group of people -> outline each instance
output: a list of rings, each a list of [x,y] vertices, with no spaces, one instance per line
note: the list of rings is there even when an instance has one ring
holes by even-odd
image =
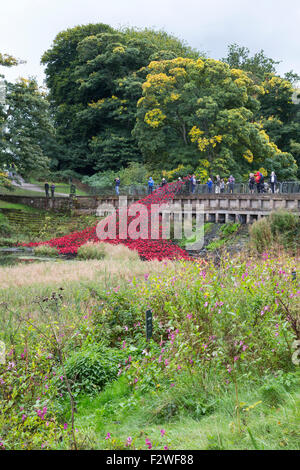
[[[267,191],[269,189],[266,186],[264,175],[260,172],[258,171],[254,174],[255,173],[250,173],[249,178],[249,189],[251,194],[253,194],[255,190],[255,186],[256,188],[258,193],[262,193]],[[274,171],[272,171],[269,180],[270,188],[272,193],[274,194],[276,190],[277,182],[277,177]]]
[[[269,184],[270,185],[266,184],[264,175],[258,171],[255,173],[250,173],[248,182],[249,186],[250,193],[253,194],[256,187],[257,193],[272,192],[273,194],[276,192],[277,182],[277,177],[274,171],[272,171],[269,180]],[[215,194],[222,193],[225,191],[225,185],[227,185],[231,194],[234,192],[235,179],[232,174],[228,179],[227,183],[225,183],[223,177],[222,180],[218,174],[215,181],[213,183],[212,177],[208,178],[207,184],[209,193],[212,193],[213,189],[213,186],[215,186]],[[193,193],[195,190],[195,184],[196,186],[195,177],[193,181],[194,174],[191,180],[191,192]]]
[[[152,194],[153,190],[154,190],[155,184],[153,178],[150,176],[148,180],[148,194]],[[118,176],[114,181],[115,187],[115,191],[117,196],[119,196],[120,192],[120,179]],[[160,186],[162,187],[166,185],[167,183],[166,179],[164,178],[162,178],[161,184]],[[180,177],[179,179],[181,179]]]
[[[55,190],[55,184],[53,183],[52,182],[51,187],[47,181],[44,186],[45,190],[46,197],[48,198],[49,196],[49,188],[51,191],[51,196],[53,199]]]
[[[208,193],[213,193],[213,189],[216,194],[224,193],[227,185],[230,194],[234,194],[235,179],[233,175],[230,175],[226,183],[223,177],[222,179],[218,174],[213,181],[213,177],[209,177],[206,184],[208,189]],[[257,192],[260,193],[267,192],[268,189],[266,188],[265,179],[261,172],[257,171],[256,173],[250,173],[248,182],[249,186],[250,193],[253,194],[256,188]],[[272,171],[269,179],[270,189],[272,193],[276,192],[277,181],[277,177],[274,171]],[[196,186],[198,182],[194,174],[189,178],[190,191],[193,195],[196,190]],[[155,186],[154,179],[150,176],[148,180],[148,194],[152,194]],[[114,180],[115,186],[116,195],[119,195],[120,185],[120,178],[118,177]],[[160,187],[166,186],[167,182],[165,178],[162,179]],[[182,181],[182,177],[178,177],[178,181]]]
[[[234,191],[235,178],[231,175],[228,179],[227,183],[225,183],[224,178],[220,178],[219,174],[218,176],[217,174],[215,182],[213,182],[213,178],[209,177],[207,182],[208,192],[212,194],[214,184],[215,186],[215,193],[217,194],[224,193],[226,185],[228,185],[229,191],[231,193],[235,192]]]

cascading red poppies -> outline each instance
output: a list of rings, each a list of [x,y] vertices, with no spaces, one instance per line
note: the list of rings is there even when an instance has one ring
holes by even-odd
[[[165,203],[170,202],[185,183],[187,178],[183,181],[179,181],[174,183],[170,183],[158,189],[143,199],[136,203],[143,204],[147,210],[147,219],[146,223],[147,231],[145,234],[145,228],[140,230],[138,239],[131,239],[128,235],[126,239],[119,239],[119,209],[116,210],[116,235],[113,239],[111,235],[107,230],[107,238],[103,241],[113,244],[124,244],[130,249],[137,251],[142,259],[148,260],[181,259],[189,260],[190,258],[187,252],[169,240],[162,239],[162,223],[161,216],[159,216],[159,226],[157,239],[153,239],[149,238],[152,209],[154,204],[160,206]],[[21,245],[32,247],[40,245],[49,245],[56,248],[60,254],[76,254],[80,246],[90,241],[95,242],[100,242],[96,232],[97,226],[93,226],[79,232],[74,232],[68,235],[43,242],[24,244]],[[128,216],[128,207],[127,212],[127,228],[131,222],[139,216],[139,213],[134,216]],[[104,219],[109,226],[111,215]]]

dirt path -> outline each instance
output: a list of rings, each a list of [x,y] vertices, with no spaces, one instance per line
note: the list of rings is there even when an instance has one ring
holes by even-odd
[[[27,183],[21,180],[20,183],[15,182],[17,181],[12,181],[12,184],[17,187],[25,190],[37,192],[42,193],[45,195],[45,190],[40,188],[39,186],[29,183]],[[57,196],[68,197],[68,195],[64,193],[55,192],[56,197]]]

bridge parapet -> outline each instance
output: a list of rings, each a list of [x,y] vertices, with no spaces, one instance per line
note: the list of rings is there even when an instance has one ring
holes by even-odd
[[[173,201],[181,204],[183,210],[185,204],[190,204],[194,213],[196,210],[197,203],[203,204],[205,215],[205,221],[226,222],[230,220],[239,220],[243,223],[249,223],[260,218],[260,217],[269,215],[272,211],[280,208],[288,210],[300,215],[300,193],[295,194],[208,194],[186,195],[175,195]],[[70,199],[65,197],[58,197],[47,199],[44,197],[34,197],[7,195],[2,195],[0,199],[11,202],[25,204],[36,208],[50,210],[58,210],[62,211],[70,209]],[[100,204],[109,204],[116,208],[119,208],[119,198],[116,196],[77,196],[72,203],[72,207],[78,214],[88,212],[95,213]],[[127,201],[128,205],[141,199],[137,196],[128,196]]]

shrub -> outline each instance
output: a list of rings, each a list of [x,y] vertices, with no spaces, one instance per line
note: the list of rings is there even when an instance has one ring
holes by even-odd
[[[269,249],[273,243],[282,245],[286,248],[295,247],[299,245],[300,235],[300,222],[297,215],[285,210],[278,210],[271,213],[269,217],[261,219],[253,224],[250,230],[250,239],[254,248],[260,253],[266,249]]]
[[[225,239],[220,239],[213,241],[209,244],[207,245],[206,249],[209,251],[213,251],[221,248],[226,244],[227,240],[224,238]]]
[[[40,245],[34,248],[34,254],[38,256],[42,256],[53,257],[58,256],[58,252],[56,248],[49,245]]]
[[[137,251],[129,249],[129,248],[124,245],[120,244],[118,245],[114,245],[107,243],[103,243],[103,247],[105,255],[105,258],[109,259],[138,261],[140,259]]]
[[[226,223],[222,225],[220,229],[222,236],[223,237],[227,237],[232,234],[236,232],[237,232],[241,225],[240,223]]]
[[[78,250],[78,257],[85,260],[92,259],[102,259],[104,258],[114,260],[125,260],[138,261],[139,257],[138,252],[130,249],[124,245],[113,245],[109,243],[100,242],[96,243],[92,242],[88,242],[80,247]]]
[[[253,223],[250,229],[250,237],[251,243],[253,247],[256,251],[260,253],[270,247],[273,241],[273,238],[269,222],[267,218],[263,218]]]
[[[283,210],[279,210],[271,213],[269,219],[271,230],[274,240],[286,247],[290,246],[294,243],[299,243],[300,225],[299,218],[296,214]]]
[[[117,378],[119,368],[118,365],[123,360],[124,354],[119,350],[107,347],[102,344],[87,344],[84,348],[71,354],[66,361],[65,365],[65,371],[71,385],[72,391],[75,396],[86,393],[90,395],[99,392],[107,383],[111,382]]]
[[[12,229],[7,218],[2,214],[0,214],[0,235],[6,237],[11,235]]]
[[[100,243],[88,242],[80,247],[78,250],[78,258],[86,260],[93,259],[97,259],[99,260],[104,258],[105,256],[105,252],[104,243]]]

